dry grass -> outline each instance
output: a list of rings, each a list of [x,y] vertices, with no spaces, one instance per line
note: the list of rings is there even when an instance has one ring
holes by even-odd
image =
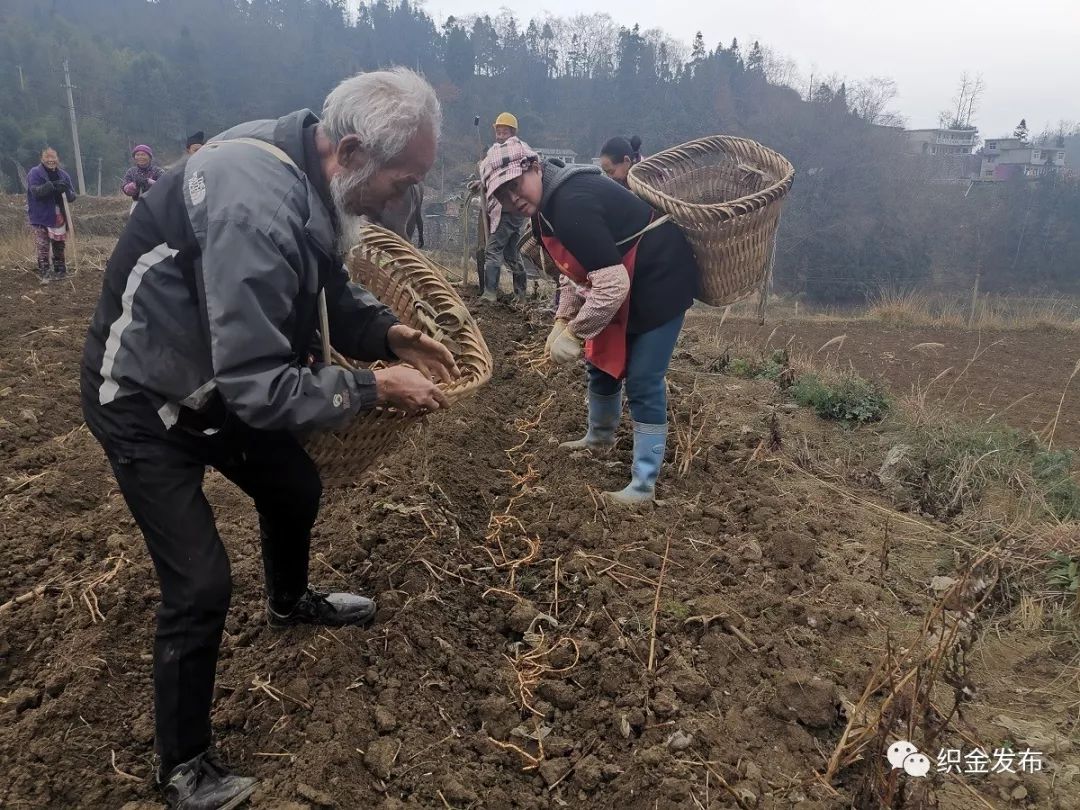
[[[897,291],[883,290],[876,295],[866,312],[865,317],[901,325],[965,329],[989,329],[1022,330],[1040,328],[1052,328],[1071,331],[1080,331],[1080,305],[1065,298],[1017,298],[984,296],[977,300],[973,313],[970,300],[937,296],[918,291]]]
[[[6,268],[17,267],[34,267],[36,262],[36,251],[32,233],[26,228],[6,229],[0,233],[0,267]]]
[[[973,314],[970,294],[959,293],[954,295],[927,291],[901,291],[883,290],[871,298],[865,307],[843,307],[802,303],[794,298],[772,298],[769,303],[767,320],[771,322],[800,320],[824,323],[866,320],[908,326],[942,328],[965,330],[976,329],[1023,330],[1043,328],[1080,332],[1080,301],[1064,297],[1037,298],[983,295],[979,297]],[[757,320],[757,298],[753,297],[723,309],[723,319]],[[700,312],[714,318],[714,311],[702,307]]]

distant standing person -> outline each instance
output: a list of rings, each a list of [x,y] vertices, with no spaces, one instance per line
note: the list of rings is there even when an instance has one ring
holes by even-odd
[[[154,163],[154,157],[151,148],[143,143],[135,147],[132,153],[134,165],[129,168],[123,178],[121,189],[125,195],[132,198],[133,202],[131,207],[132,211],[139,200],[164,174],[164,170],[158,165]]]
[[[488,199],[489,231],[485,255],[484,278],[482,300],[488,302],[496,302],[503,261],[511,268],[515,298],[521,303],[525,302],[527,287],[526,271],[518,246],[519,239],[525,218],[506,210],[493,197]],[[485,163],[496,160],[505,149],[508,143],[517,142],[518,121],[512,113],[504,112],[499,115],[494,123],[495,143],[488,151]]]
[[[31,169],[27,176],[27,204],[28,220],[35,236],[38,272],[42,284],[66,278],[65,245],[68,231],[64,208],[64,197],[71,203],[76,199],[71,178],[61,167],[56,149],[46,148],[42,151],[40,163]],[[50,273],[50,249],[52,266]]]
[[[635,135],[628,139],[622,136],[613,137],[606,142],[601,150],[600,167],[607,176],[624,186],[628,187],[628,175],[631,168],[642,160],[641,149],[642,141],[640,137]]]
[[[203,131],[199,131],[187,137],[185,144],[185,151],[187,155],[195,154],[205,143],[205,135]]]

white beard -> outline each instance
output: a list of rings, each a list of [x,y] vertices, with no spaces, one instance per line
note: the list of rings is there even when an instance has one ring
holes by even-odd
[[[346,200],[359,201],[363,199],[364,188],[376,171],[375,165],[370,162],[359,170],[350,172],[340,172],[331,179],[330,184],[331,195],[339,225],[339,250],[346,254],[359,240],[360,229],[371,221],[365,216],[356,214],[347,207]]]

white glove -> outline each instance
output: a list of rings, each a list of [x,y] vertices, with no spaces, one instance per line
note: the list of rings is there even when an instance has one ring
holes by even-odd
[[[574,361],[582,356],[582,343],[567,326],[555,339],[551,344],[550,355],[553,362],[559,365],[563,365]]]
[[[554,324],[546,340],[544,350],[545,356],[550,356],[551,348],[554,341],[567,329],[567,320],[559,318],[555,320]]]

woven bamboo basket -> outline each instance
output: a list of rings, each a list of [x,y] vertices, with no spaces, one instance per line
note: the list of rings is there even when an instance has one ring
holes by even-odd
[[[476,391],[490,379],[493,361],[479,328],[463,302],[446,279],[445,272],[396,234],[377,226],[368,226],[362,229],[359,242],[349,254],[348,265],[351,279],[363,286],[394,312],[401,322],[420,331],[446,346],[454,355],[461,372],[459,379],[441,387],[451,404]],[[306,450],[320,471],[324,486],[333,487],[356,483],[367,469],[398,440],[403,433],[423,420],[424,415],[409,415],[395,408],[381,407],[360,414],[343,429],[313,434],[306,442]],[[335,363],[355,368],[366,365],[330,352]]]
[[[628,180],[631,189],[653,207],[670,216],[686,236],[695,254],[701,272],[702,292],[699,300],[716,307],[733,303],[761,288],[771,269],[782,200],[791,188],[795,169],[785,157],[751,140],[727,136],[713,136],[690,142],[651,156],[631,168]]]

